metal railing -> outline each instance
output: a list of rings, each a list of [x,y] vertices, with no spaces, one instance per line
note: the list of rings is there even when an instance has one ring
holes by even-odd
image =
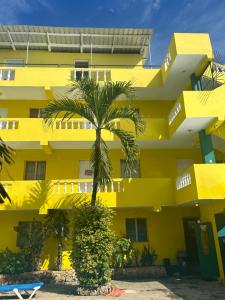
[[[46,64],[38,63],[32,63],[17,65],[14,64],[16,63],[0,63],[0,66],[5,67],[13,67],[17,68],[26,67],[47,67],[66,68],[74,68],[75,70],[75,66],[74,64],[70,64],[50,63]],[[143,65],[123,64],[91,64],[93,65],[89,65],[88,68],[112,68],[134,68],[153,69],[158,69],[162,66],[158,65]]]

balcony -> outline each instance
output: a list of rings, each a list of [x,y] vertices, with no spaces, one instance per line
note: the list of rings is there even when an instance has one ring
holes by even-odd
[[[213,200],[214,201],[220,201],[225,199],[225,164],[196,164],[191,167],[182,175],[177,178],[176,183],[176,198],[177,204],[193,203],[197,203],[201,204],[201,202]]]
[[[72,147],[71,143],[89,142],[93,142],[95,139],[95,133],[93,125],[85,119],[79,118],[75,118],[68,121],[59,119],[54,122],[52,128],[48,128],[44,123],[42,118],[10,118],[4,119],[0,119],[1,138],[12,145],[16,149],[22,149],[26,144],[26,149],[32,148],[33,149],[40,149],[40,145],[50,144],[51,148],[65,146],[66,141],[71,145],[67,147]],[[139,141],[152,140],[161,140],[167,138],[167,124],[166,119],[156,119],[147,118],[143,120],[146,122],[146,129],[143,135],[138,137]],[[132,132],[134,129],[132,125],[129,121],[122,120],[122,121],[115,121],[115,128],[122,128]],[[118,139],[114,135],[103,129],[102,134],[103,139],[108,142],[118,142]],[[120,147],[119,143],[117,147]]]
[[[48,209],[59,208],[72,208],[84,201],[90,200],[92,188],[92,181],[85,179],[65,179],[67,180],[33,181],[2,181],[4,186],[12,200],[12,204],[7,203],[3,205],[0,205],[0,209],[5,210],[23,210],[34,209],[39,210],[40,213],[46,213]],[[136,178],[134,179],[113,179],[112,183],[101,187],[98,192],[98,197],[101,198],[104,204],[110,207],[149,207],[158,208],[162,206],[169,206],[174,204],[173,187],[173,181],[169,178]]]
[[[171,110],[168,117],[169,135],[171,136],[179,129],[185,128],[196,132],[209,127],[209,131],[216,130],[224,121],[224,100],[223,96],[225,91],[225,86],[221,86],[213,91],[183,91],[175,104]],[[216,127],[210,129],[212,123]]]
[[[119,65],[93,66],[89,68],[76,68],[76,70],[73,65],[36,64],[38,65],[26,65],[22,67],[8,67],[0,66],[0,86],[12,86],[17,87],[21,86],[44,87],[54,87],[67,86],[71,81],[84,79],[87,78],[100,82],[107,81],[132,81],[135,87],[147,87],[159,71],[159,66],[153,66],[149,68],[145,68],[140,65]],[[158,86],[161,83],[159,79]]]

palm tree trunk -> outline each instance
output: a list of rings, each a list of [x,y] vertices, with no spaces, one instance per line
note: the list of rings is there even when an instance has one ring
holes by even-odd
[[[100,149],[101,135],[101,129],[96,128],[96,140],[95,144],[96,158],[95,166],[94,170],[93,183],[92,197],[91,202],[91,206],[94,207],[95,207],[96,201],[96,197],[99,183],[98,180],[99,166],[99,162],[98,158],[100,153]]]
[[[62,262],[62,244],[61,237],[58,241],[57,257],[57,260],[56,265],[57,271],[60,271],[61,270]]]

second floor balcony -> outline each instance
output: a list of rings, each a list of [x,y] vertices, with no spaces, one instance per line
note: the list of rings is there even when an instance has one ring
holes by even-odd
[[[207,203],[214,203],[224,201],[225,197],[225,164],[195,164],[190,167],[182,174],[176,178],[170,177],[130,178],[113,178],[110,184],[102,186],[98,190],[98,197],[102,200],[105,205],[115,208],[132,207],[152,207],[155,211],[159,211],[166,206],[178,206],[183,205],[198,206]],[[83,202],[90,201],[92,188],[93,184],[91,179],[79,179],[44,180],[29,180],[7,181],[1,181],[4,187],[12,200],[11,205],[8,201],[0,205],[0,210],[39,210],[39,213],[43,214],[47,213],[48,209],[71,209]]]
[[[6,142],[13,145],[13,147],[23,149],[23,142],[26,146],[34,147],[34,149],[40,149],[40,145],[44,145],[49,144],[54,148],[56,142],[59,147],[60,142],[64,147],[66,142],[70,143],[71,148],[72,147],[71,143],[92,142],[95,140],[95,131],[93,125],[85,119],[79,118],[74,118],[68,121],[59,119],[55,120],[52,127],[48,127],[44,123],[43,119],[39,118],[10,118],[4,119],[3,117],[0,121],[1,138]],[[138,136],[138,141],[157,140],[159,141],[167,138],[167,123],[166,119],[144,118],[146,129],[143,135]],[[125,120],[119,120],[114,122],[114,127],[123,129],[134,132],[134,128],[130,122]],[[102,134],[103,139],[107,142],[117,142],[119,148],[118,139],[115,135],[103,129]]]
[[[62,208],[69,209],[73,208],[83,202],[90,201],[92,186],[92,180],[86,179],[65,179],[67,180],[23,181],[4,181],[2,182],[12,200],[12,205],[8,202],[3,205],[0,205],[0,209],[19,210],[35,209],[42,213],[47,213],[47,209],[58,209]],[[157,208],[164,206],[172,205],[174,200],[173,193],[173,182],[171,178],[134,178],[126,179],[118,178],[113,180],[110,184],[99,188],[97,197],[101,199],[106,206],[113,207],[150,207]],[[161,195],[159,199],[159,194]]]

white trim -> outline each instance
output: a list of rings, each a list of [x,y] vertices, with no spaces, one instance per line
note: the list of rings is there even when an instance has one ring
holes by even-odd
[[[10,39],[11,45],[13,50],[15,51],[16,49],[14,42],[10,33],[10,31],[7,31],[9,39]]]
[[[48,32],[46,33],[48,45],[48,51],[51,52],[51,45],[49,33]]]

